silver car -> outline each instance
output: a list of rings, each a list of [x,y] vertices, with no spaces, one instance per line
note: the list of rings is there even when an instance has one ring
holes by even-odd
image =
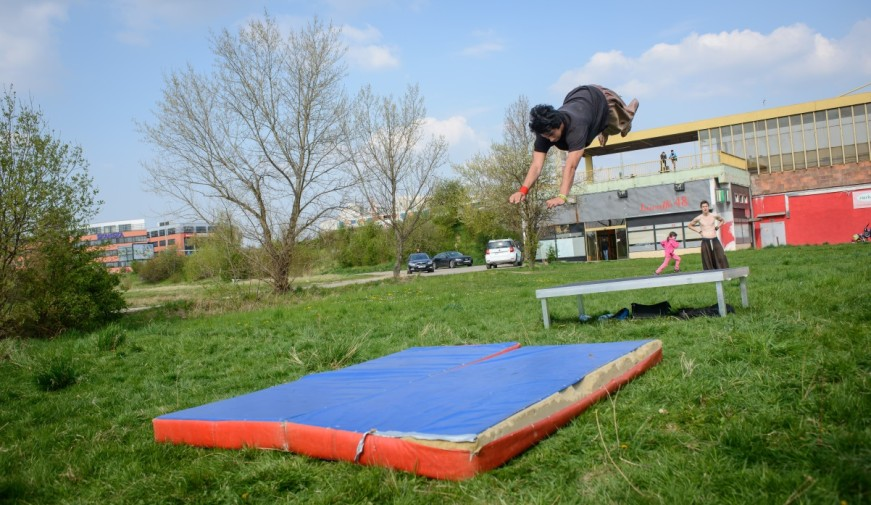
[[[485,251],[485,262],[488,269],[495,268],[500,264],[512,264],[518,266],[522,265],[522,253],[520,247],[511,239],[499,239],[497,240],[490,240]]]

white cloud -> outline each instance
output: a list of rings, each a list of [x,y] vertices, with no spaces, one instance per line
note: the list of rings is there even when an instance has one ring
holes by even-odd
[[[458,163],[470,159],[473,154],[489,149],[490,141],[477,133],[468,123],[467,119],[462,116],[452,116],[443,120],[430,117],[425,119],[424,130],[424,135],[443,136],[449,145],[448,154],[451,162]]]
[[[580,83],[599,83],[617,90],[625,96],[649,96],[695,98],[726,96],[762,89],[801,89],[809,81],[848,76],[859,77],[871,75],[871,58],[867,49],[871,43],[871,18],[857,22],[847,36],[840,40],[827,38],[801,23],[778,28],[767,34],[746,30],[700,34],[692,33],[676,44],[656,44],[635,59],[618,51],[596,53],[581,67],[563,73],[552,87],[553,92],[561,95]]]
[[[362,29],[348,25],[344,25],[341,30],[348,47],[347,57],[352,65],[367,70],[378,70],[398,67],[400,63],[399,58],[395,55],[396,49],[386,45],[376,44],[382,37],[381,32],[376,28],[369,25]]]
[[[464,48],[461,52],[462,55],[469,57],[481,58],[493,53],[502,51],[505,49],[503,41],[491,30],[477,31],[472,34],[475,38],[480,39],[479,43]]]
[[[501,43],[493,42],[485,42],[462,49],[462,55],[473,57],[482,57],[491,53],[503,51],[504,47]]]
[[[368,24],[365,28],[361,29],[348,25],[344,25],[342,28],[342,33],[349,42],[350,43],[364,43],[373,42],[379,40],[382,36],[381,32],[376,28]]]
[[[117,18],[121,20],[122,27],[117,35],[120,41],[133,45],[148,45],[151,34],[165,24],[180,26],[195,25],[206,23],[227,11],[234,5],[234,0],[114,0],[112,7]]]
[[[41,1],[15,0],[3,2],[3,14],[0,19],[0,85],[14,85],[18,91],[39,89],[50,86],[61,66],[57,45],[56,33],[57,25],[66,21],[68,3],[61,1]]]

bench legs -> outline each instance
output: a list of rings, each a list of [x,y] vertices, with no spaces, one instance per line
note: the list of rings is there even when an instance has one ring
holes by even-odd
[[[546,298],[542,298],[541,301],[542,307],[543,321],[545,329],[548,329],[550,326],[550,321]]]
[[[718,312],[721,317],[727,316],[727,308],[725,298],[723,282],[715,282],[717,297]],[[740,277],[740,284],[741,299],[743,307],[749,307],[749,303],[746,283],[747,277]],[[543,323],[546,329],[550,327],[550,320],[546,298],[541,298]],[[577,295],[577,301],[579,318],[584,316],[585,312],[582,295]]]
[[[715,282],[716,287],[717,299],[719,314],[721,317],[725,317],[727,314],[726,304],[725,301],[723,283],[721,282]]]

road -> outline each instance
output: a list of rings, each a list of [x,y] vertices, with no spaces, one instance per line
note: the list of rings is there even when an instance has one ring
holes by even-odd
[[[346,285],[370,282],[392,278],[392,270],[385,272],[379,272],[366,274],[362,274],[359,279],[348,279],[340,281],[323,283],[317,284],[321,287],[337,287]],[[437,269],[431,273],[428,272],[424,273],[417,272],[410,275],[426,277],[445,275],[452,275],[482,271],[486,269],[486,265],[474,265],[470,267],[457,267],[453,269],[445,267]],[[504,269],[522,268],[509,265],[504,265],[497,268]],[[400,277],[410,277],[406,269],[400,272]]]

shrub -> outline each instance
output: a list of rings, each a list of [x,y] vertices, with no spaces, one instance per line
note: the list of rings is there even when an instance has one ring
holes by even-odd
[[[15,287],[11,294],[13,301],[8,319],[0,327],[0,336],[51,337],[70,329],[90,330],[114,319],[126,305],[117,287],[120,281],[94,260],[94,253],[76,245],[61,228],[41,235],[34,248],[28,253],[26,267],[14,272]]]
[[[38,366],[35,372],[34,381],[38,388],[44,391],[56,391],[67,388],[77,382],[77,373],[69,356],[55,356]]]
[[[126,341],[126,332],[123,328],[116,324],[110,324],[100,330],[97,334],[97,346],[99,351],[115,351]]]
[[[552,246],[549,246],[546,254],[546,258],[548,263],[552,263],[558,260],[556,249]]]
[[[150,260],[141,264],[137,268],[138,274],[143,281],[149,283],[155,283],[171,279],[177,281],[182,280],[186,257],[178,254],[176,247],[170,247],[165,250],[157,254]]]

